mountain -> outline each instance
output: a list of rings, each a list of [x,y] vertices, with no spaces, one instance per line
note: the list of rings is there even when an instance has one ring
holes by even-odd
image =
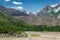
[[[6,8],[2,6],[0,6],[0,33],[5,33],[5,36],[7,34],[12,36],[13,35],[14,37],[14,33],[16,36],[16,32],[19,36],[19,33],[21,37],[21,32],[28,31],[60,31],[60,19],[56,19],[60,17],[60,11],[56,12],[58,13],[54,12],[55,7],[54,9],[54,7],[50,7],[50,4],[48,7],[48,5],[44,8],[42,8],[44,9],[40,11],[38,16],[34,16],[31,11],[29,14],[29,15],[30,16],[26,15],[26,11],[22,11],[11,8]],[[58,15],[58,17],[57,18],[53,17],[55,16]],[[51,11],[51,9],[52,9],[52,10]],[[57,25],[59,26],[56,26]],[[24,35],[25,35],[25,34],[24,33]],[[23,36],[23,35],[22,34],[22,36]]]
[[[24,30],[26,30],[27,28],[25,29],[26,25],[24,23],[30,24],[30,25],[60,25],[60,19],[57,19],[57,18],[60,18],[60,10],[57,11],[57,12],[55,12],[56,11],[56,9],[59,9],[60,6],[59,6],[59,4],[55,6],[52,6],[52,5],[47,5],[41,11],[39,11],[37,15],[35,15],[31,12],[28,13],[26,11],[17,10],[12,8],[5,8],[5,7],[3,7],[3,10],[0,10],[3,11],[5,16],[7,16],[8,15],[8,17],[4,18],[4,16],[3,17],[1,17],[1,20],[5,20],[6,19],[6,21],[11,22],[11,25],[13,22],[14,26],[17,24],[19,26],[20,25],[21,27],[23,26],[25,26],[25,27],[23,27]],[[14,22],[17,21],[13,17],[14,17],[19,20],[17,23]],[[11,16],[14,16],[11,18]],[[23,22],[21,22],[21,19]],[[1,7],[0,9],[2,9]],[[0,16],[2,16],[1,14]],[[8,24],[10,24],[8,23]],[[21,25],[23,25],[21,26]],[[20,22],[19,22],[20,21]],[[22,24],[21,24],[22,23]]]
[[[30,16],[34,16],[36,15],[31,12],[28,12],[28,15]]]
[[[60,10],[60,3],[53,5],[47,5],[40,11],[39,11],[37,15],[41,17],[57,17],[60,13],[59,14]]]
[[[42,10],[37,13],[38,16],[43,17],[52,17],[54,16],[49,13],[51,8],[50,5],[46,5]]]
[[[17,16],[28,16],[28,14],[26,14],[26,11],[22,11],[11,8],[6,8],[6,11],[5,11],[8,15]]]
[[[56,6],[52,6],[52,5],[46,5],[41,11],[39,11],[36,16],[33,16],[32,12],[27,13],[29,16],[16,16],[17,19],[23,20],[26,23],[31,25],[53,25],[54,26],[54,25],[60,25],[60,19],[57,19],[60,18],[60,15],[59,14],[60,14],[60,11],[56,12],[54,10],[60,7],[60,6],[56,5]],[[58,6],[58,7],[57,6]],[[58,23],[59,22],[59,23]]]
[[[25,12],[27,11],[23,11],[12,8],[6,8],[2,5],[0,5],[0,10],[4,11],[6,14],[14,16],[27,16],[29,15]]]

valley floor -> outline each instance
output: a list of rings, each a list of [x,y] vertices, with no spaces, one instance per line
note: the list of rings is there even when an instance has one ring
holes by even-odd
[[[60,32],[26,32],[29,36],[25,38],[13,37],[9,37],[5,38],[7,37],[0,38],[0,40],[60,40]]]

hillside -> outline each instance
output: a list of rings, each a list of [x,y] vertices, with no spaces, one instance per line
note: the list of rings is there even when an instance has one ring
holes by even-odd
[[[23,21],[19,20],[17,20],[17,19],[8,15],[1,11],[0,12],[0,32],[13,32],[24,31],[24,28],[22,28],[26,26],[27,28],[27,23],[26,25]]]

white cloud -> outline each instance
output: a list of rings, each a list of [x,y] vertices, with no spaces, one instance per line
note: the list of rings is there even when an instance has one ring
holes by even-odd
[[[18,5],[22,5],[22,2],[19,2],[13,1],[13,4]]]
[[[59,4],[53,4],[55,5],[51,5],[51,7],[55,7]]]
[[[22,6],[19,6],[15,7],[9,7],[12,8],[19,10],[23,10],[23,7]]]
[[[3,0],[7,2],[12,1],[10,0]]]

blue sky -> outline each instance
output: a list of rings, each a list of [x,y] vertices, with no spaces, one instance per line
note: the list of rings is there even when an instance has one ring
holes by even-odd
[[[31,11],[32,12],[37,12],[37,11],[42,9],[45,5],[49,5],[59,3],[60,1],[60,0],[0,0],[0,4],[4,5],[6,7],[12,7],[13,8],[26,10],[27,12]]]

